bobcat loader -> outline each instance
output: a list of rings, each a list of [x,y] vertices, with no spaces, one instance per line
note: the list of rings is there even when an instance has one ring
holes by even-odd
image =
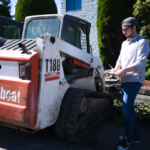
[[[28,132],[35,132],[55,124],[55,132],[58,137],[69,141],[76,142],[80,141],[86,134],[103,120],[111,113],[113,106],[113,100],[110,94],[105,92],[104,71],[101,59],[92,55],[91,52],[89,38],[90,28],[91,24],[84,20],[68,15],[42,15],[25,17],[24,27],[21,40],[7,40],[0,48],[0,125],[2,125]]]

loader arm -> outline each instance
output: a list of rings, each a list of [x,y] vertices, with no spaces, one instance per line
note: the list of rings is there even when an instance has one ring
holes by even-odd
[[[62,58],[63,56],[65,60],[66,56],[67,58],[71,58],[73,60],[77,62],[75,63],[79,66],[82,66],[82,68],[92,70],[92,75],[94,78],[98,77],[100,82],[101,82],[101,90],[104,91],[105,91],[105,90],[104,86],[105,88],[104,75],[104,71],[102,63],[100,59],[100,58],[93,56],[90,54],[70,44],[69,44],[66,42],[60,39],[57,40],[59,40],[58,45],[60,52]]]

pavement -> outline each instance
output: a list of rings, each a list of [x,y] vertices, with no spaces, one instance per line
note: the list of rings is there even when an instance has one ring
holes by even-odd
[[[34,134],[23,132],[19,130],[14,129],[2,126],[0,126],[0,150],[117,150],[117,146],[118,146],[120,142],[118,138],[119,136],[124,134],[124,125],[118,128],[116,128],[114,124],[107,123],[107,119],[105,122],[100,124],[95,128],[82,140],[78,143],[76,144],[66,141],[60,139],[56,137],[53,126],[42,130],[35,133]],[[129,150],[149,150],[150,146],[149,138],[150,132],[150,124],[143,124],[139,123],[139,130],[141,138],[141,144],[132,144]]]

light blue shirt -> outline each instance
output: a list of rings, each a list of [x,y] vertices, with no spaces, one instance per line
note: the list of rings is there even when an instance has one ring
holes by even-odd
[[[132,75],[124,76],[121,77],[121,83],[130,82],[141,82],[139,83],[144,84],[145,76],[146,60],[148,55],[150,51],[149,43],[142,37],[138,34],[130,40],[128,39],[122,43],[122,46],[121,51],[119,57],[117,61],[117,63],[120,63],[122,67],[122,69],[128,67],[133,66],[137,68],[137,71],[133,72],[133,74]]]

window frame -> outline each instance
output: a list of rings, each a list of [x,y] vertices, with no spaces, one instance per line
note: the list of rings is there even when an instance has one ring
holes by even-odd
[[[81,8],[79,9],[75,9],[75,1],[77,0],[74,0],[74,9],[72,10],[67,10],[67,2],[70,0],[66,0],[66,12],[75,11],[83,10],[82,9],[82,0],[81,1]]]
[[[11,20],[11,19],[6,17],[0,16],[0,27],[1,37],[5,36],[4,35],[4,31],[3,30],[5,25],[8,26],[9,29],[9,26],[14,26],[15,28],[19,28],[20,30],[20,38],[18,39],[21,39],[23,30],[23,25],[25,25],[21,22],[15,20]]]
[[[38,17],[33,17],[28,20],[26,24],[25,33],[23,38],[26,39],[28,39],[26,37],[28,26],[28,25],[30,22],[31,21],[37,19],[43,19],[56,18],[57,19],[59,23],[57,36],[56,36],[58,39],[60,32],[60,21],[58,17],[56,16],[50,16],[52,17],[48,16],[41,16],[43,17],[40,16]]]
[[[91,54],[89,53],[91,53],[90,50],[90,33],[91,23],[88,22],[82,19],[72,16],[65,14],[64,16],[63,23],[62,27],[61,36],[60,38],[65,41],[67,42],[66,39],[67,32],[68,22],[71,21],[79,23],[79,22],[85,24],[86,25],[88,29],[87,34],[87,53]]]

